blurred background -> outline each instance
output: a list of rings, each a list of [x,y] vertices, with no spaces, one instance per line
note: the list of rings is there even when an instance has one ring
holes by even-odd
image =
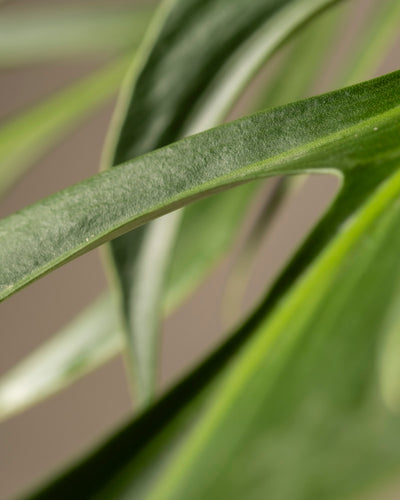
[[[157,1],[146,0],[114,1],[94,0],[8,0],[0,4],[0,126],[41,101],[105,66],[130,44],[137,45]],[[271,190],[273,183],[269,183],[255,202],[247,221],[239,231],[238,239],[232,250],[213,271],[206,281],[183,306],[164,322],[158,387],[163,391],[224,338],[245,312],[250,310],[330,202],[338,188],[336,179],[326,176],[314,176],[299,184],[280,208],[257,251],[243,301],[243,310],[228,320],[220,317],[224,296],[238,252],[263,201]],[[53,397],[20,414],[0,423],[0,500],[13,497],[73,460],[132,415],[132,404],[121,355],[115,358]],[[26,288],[0,305],[1,330],[0,375],[5,373],[16,363],[62,327],[106,288],[107,281],[102,268],[100,251],[92,251]],[[0,202],[0,216],[4,217],[33,202],[97,172],[106,133],[115,102],[115,94],[108,97],[60,142],[48,152],[10,189]],[[347,1],[352,5],[346,20],[338,26],[334,45],[308,95],[331,90],[334,77],[340,70],[344,53],[349,51],[375,5],[382,0]],[[42,47],[42,56],[38,58],[35,43],[45,28],[46,18],[42,16],[47,5],[59,21],[53,25],[54,35],[63,37],[63,19],[77,8],[75,43],[60,56],[57,46]],[[94,41],[92,50],[81,51],[79,24],[85,16],[96,17],[99,24],[103,17],[114,21],[105,40],[95,31],[90,35]],[[230,118],[241,116],[252,96],[260,90],[279,63],[288,47],[282,47],[237,105]],[[400,44],[398,39],[390,48],[372,76],[399,69]],[[37,20],[37,32],[21,29],[20,33],[12,23],[24,16],[27,27]],[[11,30],[15,34],[13,55],[6,43]],[[131,20],[136,16],[135,33],[130,26]],[[398,498],[392,491],[384,498]],[[19,47],[18,36],[26,37]]]

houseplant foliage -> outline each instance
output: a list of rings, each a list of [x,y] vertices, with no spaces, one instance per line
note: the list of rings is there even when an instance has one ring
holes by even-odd
[[[33,498],[225,498],[336,499],[360,495],[368,488],[394,480],[400,464],[399,312],[400,188],[400,71],[346,88],[279,107],[273,107],[217,127],[241,91],[268,57],[288,38],[325,9],[329,25],[339,21],[341,13],[328,10],[349,3],[326,0],[174,0],[160,6],[125,81],[104,157],[104,171],[0,221],[0,296],[2,300],[51,270],[109,240],[108,258],[114,267],[116,299],[105,298],[62,336],[66,346],[73,335],[90,337],[98,359],[124,348],[141,412],[127,425],[72,468],[33,494]],[[333,203],[267,293],[256,311],[211,355],[165,396],[155,394],[159,317],[191,291],[225,249],[259,185],[249,182],[279,175],[291,176],[304,173],[324,173],[340,177],[341,187]],[[314,20],[321,43],[299,38],[279,78],[299,63],[299,71],[323,57],[330,33]],[[388,45],[400,17],[398,2],[382,2],[369,33],[383,32]],[[273,98],[273,84],[264,103],[294,100],[312,77],[309,67],[294,87]],[[357,79],[385,48],[357,58],[358,65],[342,81]],[[54,343],[23,368],[28,374],[39,361],[49,367],[60,343]],[[104,95],[109,95],[126,63],[123,59],[104,76]],[[55,122],[61,130],[75,122],[77,111]],[[81,88],[53,100],[54,107],[80,94]],[[19,409],[3,396],[4,414]],[[4,137],[22,133],[24,126],[10,127]],[[46,134],[39,134],[31,153],[38,152]],[[54,372],[54,388],[62,386],[60,372]],[[224,234],[219,244],[211,248],[214,234]],[[84,357],[90,367],[96,364],[88,351]],[[35,116],[44,121],[51,106]],[[126,340],[112,341],[121,329]],[[202,226],[211,232],[197,237]],[[2,383],[5,388],[21,372]],[[13,167],[5,161],[4,173]],[[4,159],[13,154],[4,149]]]

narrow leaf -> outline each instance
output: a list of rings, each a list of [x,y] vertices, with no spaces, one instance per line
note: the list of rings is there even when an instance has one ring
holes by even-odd
[[[21,363],[11,370],[2,379],[0,387],[0,419],[6,418],[47,397],[90,371],[121,351],[123,346],[123,336],[122,329],[118,327],[118,317],[113,301],[114,297],[106,295],[100,298],[65,328]]]
[[[341,172],[343,183],[338,197],[277,282],[259,309],[227,343],[168,395],[73,469],[34,497],[38,499],[70,497],[176,499],[189,495],[192,500],[204,498],[280,498],[284,500],[341,499],[361,492],[365,487],[391,480],[400,466],[400,419],[381,392],[379,365],[380,343],[397,324],[398,315],[394,315],[400,276],[400,203],[400,147],[398,137],[400,114],[400,71],[366,83],[252,116],[259,124],[247,135],[248,119],[237,121],[162,149],[165,169],[172,148],[191,143],[191,148],[212,172],[214,164],[209,161],[214,151],[219,150],[219,172],[226,176],[223,182],[242,180],[261,174],[331,171]],[[247,143],[252,146],[244,153],[255,162],[229,174],[233,151],[238,157]],[[206,151],[193,141],[212,135],[214,139]],[[263,160],[263,150],[273,148],[274,154]],[[223,133],[228,129],[231,140],[239,141],[236,149]],[[222,186],[214,179],[213,188]]]
[[[0,127],[0,197],[4,194],[38,159],[43,154],[107,99],[111,97],[121,83],[128,65],[128,58],[124,57],[64,90],[11,119]]]
[[[55,7],[50,5],[42,6],[38,5],[18,7],[3,9],[0,18],[0,66],[11,66],[70,57],[75,57],[95,53],[102,55],[132,46],[137,46],[141,40],[149,22],[152,11],[146,8],[138,9],[127,8],[122,6],[116,7],[80,5],[78,2]]]
[[[250,116],[193,136],[128,162],[115,169],[104,172],[59,192],[0,221],[0,251],[1,261],[0,280],[1,300],[44,274],[79,255],[150,220],[212,193],[261,177],[312,171],[319,172],[336,168],[343,171],[350,170],[367,158],[371,161],[380,154],[396,155],[398,146],[394,128],[400,112],[397,98],[400,82],[399,72],[347,89]],[[346,145],[359,148],[352,156],[340,154]],[[359,149],[360,141],[364,139],[364,147]],[[325,155],[332,150],[333,157]],[[333,163],[332,157],[337,159],[337,165]]]
[[[367,78],[373,77],[388,50],[395,42],[398,36],[400,19],[400,5],[398,1],[394,0],[388,0],[384,2],[377,2],[372,12],[371,18],[367,24],[353,50],[353,55],[349,58],[349,63],[339,81],[339,85],[345,84],[346,85],[357,83]],[[366,46],[370,47],[368,51],[364,50]]]
[[[288,0],[284,1],[244,0],[219,0],[205,4],[197,0],[173,2],[169,12],[169,2],[151,31],[155,41],[146,58],[140,73],[132,75],[132,88],[126,87],[118,108],[119,126],[109,164],[115,165],[164,145],[181,137],[210,127],[220,122],[249,79],[264,61],[289,34],[311,16],[334,1],[330,0]],[[147,237],[145,228],[114,241],[111,250],[122,295],[122,306],[129,343],[133,369],[140,384],[137,388],[139,403],[146,404],[154,394],[155,366],[146,361],[156,359],[155,351],[158,344],[158,325],[165,278],[170,260],[166,257],[157,259],[158,271],[154,270],[156,263],[148,264],[142,246]],[[158,256],[164,247],[165,256],[170,256],[174,237],[159,237],[157,243]],[[168,229],[175,235],[181,216],[176,214],[167,220],[168,227],[159,226],[165,236]],[[143,272],[144,268],[151,269],[152,275],[158,275],[152,286]],[[193,263],[192,271],[196,272],[197,262]],[[168,77],[165,77],[165,68],[169,68]],[[187,43],[194,38],[197,43]],[[189,276],[194,273],[187,269]],[[134,297],[140,297],[139,303]]]

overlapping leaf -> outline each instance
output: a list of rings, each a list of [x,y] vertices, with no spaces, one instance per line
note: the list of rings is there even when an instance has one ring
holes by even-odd
[[[126,88],[119,107],[123,115],[116,133],[115,146],[109,163],[115,165],[164,145],[190,133],[194,133],[217,124],[223,117],[244,86],[266,57],[297,27],[322,8],[334,3],[334,0],[251,0],[219,0],[204,3],[198,0],[173,1],[171,9],[168,3],[159,18],[162,22],[155,42],[148,52],[140,72],[133,75],[131,89]],[[112,244],[111,249],[122,294],[122,307],[127,331],[139,402],[145,404],[154,393],[158,344],[158,319],[161,311],[164,283],[181,215],[177,213],[158,223],[159,235],[155,236],[155,228],[144,229],[115,240]],[[185,269],[186,281],[181,288],[183,292],[199,280],[199,269],[207,267],[200,259],[187,259],[188,265]],[[197,219],[207,220],[211,208],[204,205],[192,210],[191,224]],[[242,205],[249,197],[249,189],[238,192],[238,200]],[[206,253],[211,245],[202,245],[205,252],[198,248],[198,255]],[[232,201],[232,195],[226,195],[227,207]],[[147,255],[158,255],[149,261]],[[151,280],[146,270],[151,271]],[[158,30],[153,26],[153,34]]]
[[[177,151],[186,156],[189,175],[175,177],[181,187],[188,182],[187,199],[201,194],[199,181],[194,189],[189,179],[202,177],[209,191],[264,175],[318,171],[340,171],[344,182],[335,202],[287,268],[255,315],[213,356],[166,397],[65,476],[35,498],[160,498],[273,498],[304,500],[316,498],[337,499],[346,497],[377,481],[388,480],[400,468],[400,420],[390,371],[382,377],[380,346],[384,346],[385,336],[398,328],[396,309],[400,276],[400,203],[400,71],[377,80],[256,115],[181,141],[141,158],[150,170],[154,160],[162,162],[163,172],[178,164]],[[165,183],[159,164],[152,172],[152,178]],[[175,193],[169,207],[180,203],[184,198]],[[96,179],[105,187],[111,172]],[[242,153],[249,161],[239,166]],[[210,177],[218,164],[218,177]]]
[[[170,312],[187,296],[229,247],[237,233],[237,229],[258,187],[254,184],[248,184],[238,189],[230,190],[186,208],[178,231],[162,300],[164,311]],[[87,333],[87,343],[84,342],[85,334],[78,321],[73,321],[71,325],[58,334],[59,344],[65,345],[68,335],[73,336],[74,327],[79,330],[81,342],[72,342],[74,349],[65,350],[66,356],[56,365],[49,359],[53,377],[39,378],[34,374],[43,372],[47,357],[57,347],[57,340],[51,340],[49,348],[44,346],[23,361],[10,373],[3,378],[0,387],[0,418],[9,415],[47,395],[79,374],[95,368],[98,362],[103,359],[104,351],[100,345],[105,333],[104,326],[99,330],[97,344],[94,350],[94,326],[99,324],[95,316]],[[78,83],[74,89],[69,89],[53,99],[51,109],[56,112],[51,113],[57,120],[55,128],[55,121],[41,120],[45,127],[38,127],[38,118],[47,116],[49,103],[40,104],[37,109],[8,125],[0,134],[0,141],[7,145],[3,158],[6,178],[10,181],[36,158],[34,153],[49,145],[57,133],[63,133],[71,113],[80,117],[84,107],[96,104],[85,98],[88,93],[100,100],[102,96],[93,88],[107,82],[119,66],[112,66],[89,78],[86,84]],[[303,75],[301,88],[278,84],[274,91],[264,94],[257,106],[262,109],[276,102],[292,100],[302,96],[307,81],[311,81],[317,69],[310,70],[310,60],[314,63],[324,54],[332,37],[332,31],[341,13],[329,10],[323,19],[319,17],[294,40],[296,52],[286,65],[289,72]],[[74,364],[74,357],[79,357],[81,370],[74,372],[74,377],[68,378],[71,373],[70,366]],[[109,324],[108,336],[119,336],[119,326]],[[115,302],[109,299],[107,309],[111,312]],[[83,314],[84,324],[88,324],[89,311]],[[280,73],[273,77],[281,82],[285,75]],[[24,150],[14,147],[20,140],[24,145]],[[94,316],[99,309],[95,306],[89,309]],[[1,133],[9,137],[8,141],[1,141]],[[24,394],[24,400],[9,395]],[[75,106],[70,106],[71,94],[75,99]],[[110,90],[118,82],[110,80]],[[112,345],[122,345],[118,337]],[[98,349],[102,349],[102,357],[97,356]],[[23,154],[29,146],[29,154]],[[115,354],[113,348],[108,355]],[[209,237],[202,237],[205,231]],[[152,259],[146,256],[152,266]],[[151,370],[154,363],[148,363]],[[106,303],[105,297],[99,302]],[[11,141],[9,131],[13,131]],[[121,60],[121,72],[124,65]]]

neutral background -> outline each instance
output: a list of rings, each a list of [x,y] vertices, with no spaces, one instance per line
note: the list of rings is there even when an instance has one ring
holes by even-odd
[[[81,454],[99,439],[131,416],[132,407],[121,358],[117,357],[103,367],[47,401],[5,422],[0,424],[0,500],[12,497]],[[15,295],[0,306],[1,323],[0,374],[6,371],[38,345],[57,331],[106,287],[98,250],[94,251],[56,271]],[[163,338],[160,373],[160,390],[164,390],[227,333],[226,325],[220,319],[221,300],[237,249],[237,244],[232,253],[224,259],[206,282],[182,308],[168,319],[163,327]],[[113,107],[111,102],[97,111],[93,116],[37,164],[0,204],[0,216],[5,216],[34,201],[97,172],[104,137]],[[336,189],[336,181],[329,177],[318,176],[307,180],[284,205],[259,250],[245,298],[244,309],[249,310],[332,198]],[[105,60],[91,60],[84,59],[0,71],[0,122],[100,66]],[[338,34],[338,43],[322,71],[314,93],[329,90],[328,81],[340,62],[340,57],[351,43],[374,0],[354,1],[354,15]],[[399,68],[400,45],[389,53],[377,75]],[[43,4],[42,0],[14,1],[5,2],[0,10],[28,3]],[[231,117],[241,115],[240,104]],[[107,3],[95,0],[84,0],[89,4]],[[246,226],[238,239],[246,237]],[[387,498],[399,498],[389,492]]]

